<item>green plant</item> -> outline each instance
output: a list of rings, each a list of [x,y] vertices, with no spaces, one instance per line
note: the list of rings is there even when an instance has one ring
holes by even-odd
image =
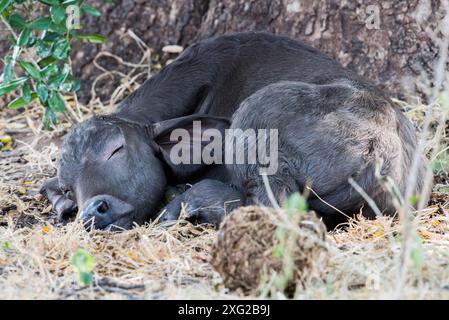
[[[11,248],[11,247],[8,241],[4,241],[3,244],[3,250],[6,252],[10,250]]]
[[[42,0],[36,1],[14,0],[0,0],[0,18],[9,33],[8,39],[11,43],[11,51],[3,58],[4,68],[0,79],[0,96],[19,89],[22,95],[8,103],[8,107],[14,109],[22,108],[36,100],[44,109],[44,128],[51,129],[56,123],[56,112],[63,113],[66,105],[62,94],[76,92],[80,86],[79,80],[74,77],[70,62],[70,55],[73,41],[79,40],[94,43],[103,43],[107,38],[97,34],[82,34],[77,31],[81,28],[77,21],[80,13],[90,14],[96,16],[102,15],[98,10],[83,4],[83,0]],[[37,13],[45,12],[42,16],[34,17]],[[20,69],[20,76],[16,75],[16,69]],[[23,16],[24,12],[28,16]]]
[[[419,272],[423,266],[425,261],[425,252],[422,241],[421,237],[420,237],[416,234],[413,239],[412,246],[411,245],[410,255],[412,263],[415,269],[415,270]]]
[[[77,282],[80,287],[90,286],[93,282],[93,276],[92,271],[94,267],[94,259],[92,255],[83,249],[79,249],[73,253],[70,260],[71,264],[75,271],[77,276]]]
[[[447,148],[440,151],[432,162],[431,164],[433,172],[436,175],[441,175],[447,173],[449,170],[449,151],[448,153],[446,149],[447,149],[449,148],[448,146]]]
[[[279,224],[276,229],[274,236],[276,239],[277,244],[273,249],[273,255],[275,259],[279,259],[282,263],[282,271],[276,274],[272,278],[272,283],[277,290],[281,292],[284,292],[289,284],[294,278],[294,248],[297,235],[291,230],[289,230],[285,224]],[[300,216],[305,214],[308,208],[306,198],[297,192],[288,197],[283,207],[283,211],[285,212],[287,218],[286,223],[297,227]]]

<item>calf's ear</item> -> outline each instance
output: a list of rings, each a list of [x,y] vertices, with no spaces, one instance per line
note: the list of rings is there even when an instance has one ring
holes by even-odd
[[[181,180],[189,178],[205,169],[207,165],[218,163],[214,160],[211,164],[211,158],[219,159],[224,153],[225,129],[229,128],[230,124],[230,120],[226,118],[212,116],[201,114],[196,114],[187,116],[163,121],[153,124],[151,129],[152,133],[152,144],[154,149],[160,158],[168,167],[174,177]],[[203,151],[209,155],[208,159],[203,158]]]

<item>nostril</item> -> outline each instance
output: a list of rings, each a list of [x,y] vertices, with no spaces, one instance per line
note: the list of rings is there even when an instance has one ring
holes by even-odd
[[[105,202],[107,201],[100,201],[99,205],[97,207],[97,212],[100,213],[105,213],[109,208],[107,203]]]

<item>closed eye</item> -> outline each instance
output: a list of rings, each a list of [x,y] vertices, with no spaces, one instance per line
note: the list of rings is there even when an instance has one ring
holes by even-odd
[[[109,157],[108,160],[111,158],[121,150],[124,148],[124,145],[122,145],[120,146],[113,151]]]

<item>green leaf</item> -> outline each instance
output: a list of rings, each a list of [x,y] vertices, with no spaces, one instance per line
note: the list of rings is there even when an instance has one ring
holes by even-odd
[[[8,241],[4,241],[3,244],[3,250],[5,251],[9,251],[11,247]]]
[[[8,8],[11,3],[11,0],[0,0],[0,13],[1,13],[7,8]]]
[[[39,0],[39,2],[40,2],[47,5],[54,6],[52,5],[57,5],[59,4],[59,0]]]
[[[425,257],[424,249],[422,245],[422,241],[420,237],[418,236],[417,236],[413,245],[410,252],[411,259],[414,266],[416,270],[420,271],[423,265],[424,265]]]
[[[73,267],[82,272],[90,272],[93,270],[94,266],[94,259],[92,255],[90,253],[83,249],[78,249],[77,251],[73,253],[70,260]]]
[[[42,81],[42,76],[41,78],[40,72],[31,62],[23,61],[19,61],[18,63],[23,70],[27,73],[34,79],[38,81]]]
[[[96,16],[101,16],[101,12],[98,10],[92,7],[85,5],[83,5],[79,8],[83,11],[89,14]]]
[[[44,117],[44,128],[47,130],[52,130],[57,121],[56,115],[54,111],[48,107],[45,108]]]
[[[4,83],[0,84],[0,96],[14,90],[23,83],[28,80],[28,77],[21,77],[7,83]]]
[[[72,83],[69,81],[65,81],[67,82],[62,83],[59,88],[60,90],[60,91],[64,92],[68,92],[70,91],[72,87]]]
[[[80,87],[80,83],[78,79],[69,74],[65,82],[60,85],[60,90],[64,92],[71,92],[69,91],[76,92]]]
[[[13,61],[12,56],[8,55],[5,59],[5,64],[3,74],[3,83],[8,83],[12,79],[13,71]]]
[[[27,23],[25,19],[21,16],[17,14],[13,14],[9,17],[8,21],[11,26],[11,27],[16,28],[21,30],[22,29],[27,27]]]
[[[43,68],[47,66],[52,64],[52,63],[56,61],[56,59],[55,58],[50,56],[51,57],[47,57],[42,59],[38,62],[39,67]]]
[[[38,18],[32,21],[29,27],[35,30],[48,30],[52,22],[50,18],[46,17],[41,17],[43,18]]]
[[[29,40],[31,34],[31,30],[28,28],[24,28],[21,33],[18,39],[17,44],[18,46],[22,48],[26,46]]]
[[[64,39],[60,39],[55,43],[53,47],[53,51],[52,56],[57,59],[62,60],[67,58],[69,54],[71,47],[70,49],[70,44],[68,40]]]
[[[50,26],[50,29],[57,33],[62,34],[67,33],[68,30],[67,29],[64,23],[57,24],[52,22]]]
[[[24,107],[32,101],[36,99],[37,98],[37,94],[36,93],[32,93],[29,101],[28,102],[22,97],[20,97],[12,101],[8,104],[8,108],[13,109],[18,109]]]
[[[287,213],[287,214],[291,215],[297,213],[297,212],[301,213],[305,213],[307,210],[307,202],[305,198],[297,192],[288,197],[288,198],[285,205],[285,209]]]
[[[29,47],[33,47],[36,43],[38,38],[32,34],[31,33],[27,46]]]
[[[107,39],[105,36],[97,34],[88,34],[84,35],[79,35],[76,37],[80,40],[92,43],[103,43],[107,41]]]
[[[47,84],[48,84],[48,88],[52,90],[58,90],[61,85],[66,79],[70,71],[70,66],[67,64],[65,64],[62,71],[49,78]]]
[[[56,64],[51,64],[47,66],[41,71],[41,76],[44,78],[51,75],[55,74],[58,70],[58,68]]]
[[[28,104],[30,102],[31,98],[31,89],[29,84],[27,84],[22,88],[22,92],[23,98]]]
[[[64,82],[67,75],[62,72],[60,72],[50,77],[47,83],[48,84],[48,88],[52,90],[59,90],[60,85]]]
[[[46,42],[52,42],[52,43],[58,40],[61,36],[60,34],[55,32],[47,31],[45,34],[45,35],[42,40]]]
[[[65,0],[67,1],[63,1],[62,4],[65,5],[77,4],[81,2],[81,0]]]
[[[93,276],[91,272],[78,272],[77,275],[77,282],[80,287],[83,287],[92,285],[93,281]]]
[[[449,152],[442,152],[444,153],[440,153],[438,157],[431,163],[432,170],[435,175],[440,175],[446,173],[444,172],[449,172]]]
[[[281,258],[283,255],[283,249],[282,247],[278,245],[273,248],[273,257],[276,258]]]
[[[46,87],[47,86],[40,84],[42,85],[38,85],[38,87],[36,89],[37,94],[41,102],[44,103],[47,101],[48,97],[48,91]]]
[[[281,240],[285,238],[286,232],[285,228],[281,226],[278,226],[275,231],[275,235],[276,239],[277,239]]]
[[[56,91],[51,91],[48,101],[49,107],[53,110],[62,113],[64,112],[65,104],[65,103],[60,94]]]
[[[80,88],[80,81],[78,79],[74,78],[72,82],[73,82],[72,84],[71,91],[74,92],[78,91]]]
[[[40,58],[45,58],[49,56],[51,52],[53,45],[53,43],[48,42],[40,40],[39,39],[36,43],[35,48],[36,48],[36,52]]]
[[[51,17],[53,21],[57,24],[58,24],[64,21],[65,19],[65,8],[61,6],[52,6],[50,9]]]
[[[416,206],[417,202],[418,203],[420,199],[420,197],[416,195],[413,195],[409,197],[408,201],[411,206]]]

